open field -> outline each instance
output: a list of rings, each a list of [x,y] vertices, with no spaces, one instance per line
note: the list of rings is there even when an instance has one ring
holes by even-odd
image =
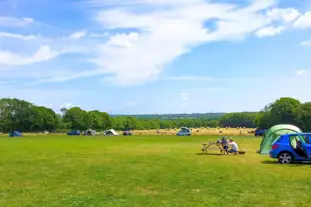
[[[192,128],[192,135],[195,136],[215,136],[219,135],[228,136],[233,136],[246,135],[251,136],[255,135],[253,131],[256,129],[246,128]],[[163,129],[161,130],[137,130],[133,131],[133,134],[136,135],[148,136],[151,135],[166,135],[164,136],[172,135],[176,135],[176,133],[181,129]]]
[[[248,152],[244,155],[218,156],[219,151],[213,151],[206,155],[200,154],[201,142],[215,141],[218,137],[204,137],[200,136],[190,137],[157,136],[107,137],[102,136],[90,137],[73,137],[48,135],[43,138],[38,136],[15,138],[0,137],[0,206],[10,207],[59,206],[123,206],[187,206],[191,207],[196,206],[310,206],[311,198],[310,194],[311,190],[311,165],[306,164],[280,165],[265,156],[260,156],[254,152],[259,148],[260,139],[252,137],[234,137],[240,148]]]

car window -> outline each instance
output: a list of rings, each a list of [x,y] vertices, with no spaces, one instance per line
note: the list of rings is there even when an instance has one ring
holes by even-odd
[[[296,148],[297,146],[297,140],[298,140],[297,136],[290,136],[290,143],[292,147]]]
[[[310,144],[311,142],[311,136],[309,135],[297,135],[299,136],[295,135],[291,135],[293,136],[290,136],[290,142],[293,147],[296,145],[295,142],[300,141],[303,143]]]
[[[301,141],[305,143],[310,144],[311,139],[310,135],[300,135],[299,137]]]

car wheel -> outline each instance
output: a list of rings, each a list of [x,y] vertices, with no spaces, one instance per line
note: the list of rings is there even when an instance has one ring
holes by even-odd
[[[287,152],[283,152],[279,154],[278,158],[278,162],[281,164],[290,164],[292,162],[293,158],[291,154]]]

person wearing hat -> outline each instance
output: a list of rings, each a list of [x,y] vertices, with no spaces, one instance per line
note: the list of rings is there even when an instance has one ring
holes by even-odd
[[[239,149],[238,148],[238,144],[237,146],[236,142],[234,142],[232,138],[229,140],[229,144],[231,147],[231,149],[227,152],[237,154]]]

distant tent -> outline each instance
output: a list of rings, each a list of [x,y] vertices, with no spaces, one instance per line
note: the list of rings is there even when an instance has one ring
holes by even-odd
[[[283,124],[279,125],[276,125],[272,127],[264,134],[260,147],[259,153],[262,154],[268,154],[271,148],[272,144],[280,135],[285,134],[298,133],[302,132],[299,128],[293,125]]]
[[[85,137],[86,136],[95,136],[96,135],[96,131],[91,129],[87,130],[84,132]]]
[[[9,137],[21,137],[22,136],[21,132],[15,131],[13,131],[9,133]]]
[[[118,136],[119,135],[114,129],[110,129],[110,130],[105,131],[104,135],[106,135],[109,136],[107,135],[114,136]]]

